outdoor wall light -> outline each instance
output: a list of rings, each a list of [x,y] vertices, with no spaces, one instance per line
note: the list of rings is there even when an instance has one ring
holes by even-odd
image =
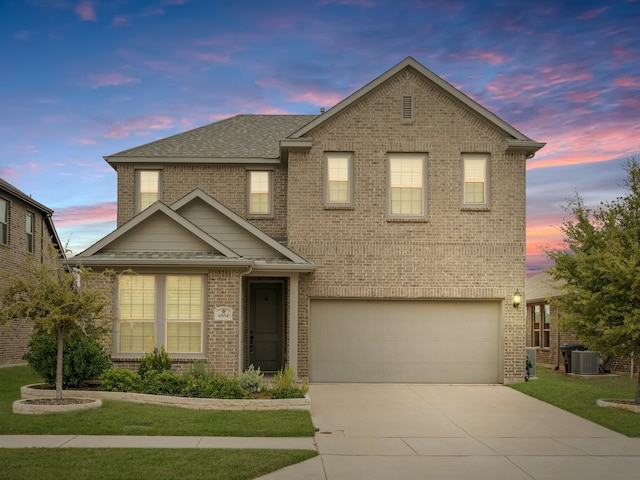
[[[522,298],[521,294],[518,289],[517,289],[513,296],[512,300],[514,309],[515,308],[518,308],[522,300]]]

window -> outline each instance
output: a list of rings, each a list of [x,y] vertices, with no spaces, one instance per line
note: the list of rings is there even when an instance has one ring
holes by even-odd
[[[248,215],[272,215],[272,202],[271,171],[248,171]]]
[[[330,206],[351,206],[353,194],[352,169],[353,155],[349,153],[327,153],[325,156],[325,205]]]
[[[137,200],[136,211],[141,212],[160,199],[160,170],[137,170]]]
[[[29,253],[34,253],[34,235],[35,217],[33,213],[27,211],[26,216],[26,251]]]
[[[7,245],[8,243],[8,217],[9,205],[8,201],[4,200],[5,199],[0,198],[0,244]]]
[[[533,339],[533,346],[536,347],[548,348],[550,345],[550,324],[551,316],[549,304],[537,304],[532,306],[530,312],[532,325]]]
[[[202,275],[121,275],[119,285],[119,327],[118,338],[119,352],[143,353],[162,346],[170,353],[203,353],[202,337],[204,312],[204,280]]]
[[[421,154],[389,154],[388,160],[389,202],[389,216],[393,218],[426,218],[426,190],[425,186],[426,162],[426,156]]]
[[[489,168],[488,155],[484,154],[465,154],[463,157],[463,207],[480,208],[489,208],[489,202],[488,196],[489,192],[488,172]]]

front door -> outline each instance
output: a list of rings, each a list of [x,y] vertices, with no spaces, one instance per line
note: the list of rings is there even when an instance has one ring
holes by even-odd
[[[262,372],[274,372],[280,370],[283,366],[283,332],[284,328],[283,307],[283,283],[278,282],[268,283],[250,283],[250,362],[256,368],[260,367]]]

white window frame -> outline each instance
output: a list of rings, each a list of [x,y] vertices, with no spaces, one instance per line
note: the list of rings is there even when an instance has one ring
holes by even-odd
[[[127,275],[140,276],[149,276],[154,278],[154,299],[153,318],[146,314],[143,318],[129,319],[123,319],[120,300],[122,295],[119,283],[118,288],[118,301],[116,326],[114,334],[116,349],[115,357],[139,357],[156,347],[159,348],[163,347],[173,358],[204,358],[206,341],[205,337],[206,327],[207,282],[206,275],[198,274],[179,273],[181,274],[124,274],[120,278]],[[200,319],[178,319],[168,318],[169,314],[167,285],[169,277],[197,277],[201,279]],[[200,321],[200,342],[199,351],[176,351],[169,348],[168,336],[169,322],[183,321]],[[142,350],[123,351],[121,343],[121,326],[131,321],[138,322],[153,323],[153,343],[144,345]]]
[[[353,206],[354,187],[353,176],[353,153],[347,152],[326,152],[324,156],[324,203],[325,207],[344,207],[348,208]],[[346,180],[342,179],[343,178],[336,180],[331,177],[330,163],[334,160],[341,160],[347,162],[346,176]],[[331,198],[332,189],[331,188],[331,184],[335,181],[347,182],[346,189],[347,197],[346,201],[336,201]]]
[[[274,214],[273,197],[274,199],[274,175],[273,170],[259,169],[254,169],[250,170],[247,170],[247,215],[250,217],[259,218],[272,217]],[[266,212],[255,209],[252,200],[254,193],[264,194],[264,192],[253,192],[253,182],[252,180],[253,176],[258,174],[267,175],[267,182],[266,184],[268,191],[266,192],[268,205]]]
[[[27,211],[25,217],[25,235],[26,233],[25,241],[25,249],[27,253],[33,254],[35,251],[35,215],[33,212]]]
[[[427,153],[388,153],[387,156],[387,218],[390,220],[422,220],[426,219],[428,215],[427,206]],[[394,210],[393,193],[394,188],[403,188],[397,186],[397,181],[402,179],[395,178],[398,176],[393,173],[392,163],[403,160],[408,160],[421,162],[420,184],[421,194],[421,209],[420,213],[404,213],[400,211]],[[415,177],[410,180],[415,182]]]
[[[9,201],[3,198],[0,198],[0,204],[4,205],[4,215],[0,217],[0,245],[9,245],[9,211],[10,205]]]
[[[485,153],[463,153],[461,159],[462,181],[461,201],[463,209],[476,209],[485,210],[490,208],[490,155]],[[472,183],[482,184],[483,192],[483,197],[482,201],[473,201],[467,197],[467,186]],[[482,169],[477,169],[466,168],[472,162],[485,162]],[[474,175],[471,179],[469,175]]]
[[[162,198],[162,170],[157,168],[145,168],[143,169],[136,169],[135,174],[135,208],[136,214],[147,208],[154,203]],[[142,182],[142,177],[143,173],[156,173],[158,177],[156,196],[156,201],[146,204],[142,200],[143,189]]]

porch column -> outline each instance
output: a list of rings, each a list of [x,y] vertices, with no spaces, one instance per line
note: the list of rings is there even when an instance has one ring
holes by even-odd
[[[298,375],[298,304],[299,274],[293,273],[289,278],[289,337],[288,342],[289,346],[288,353],[288,364]]]

